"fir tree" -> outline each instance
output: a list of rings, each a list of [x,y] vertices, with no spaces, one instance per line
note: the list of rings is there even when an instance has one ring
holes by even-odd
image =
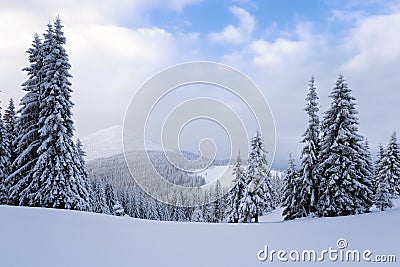
[[[203,211],[201,207],[195,207],[195,208],[192,214],[191,219],[192,222],[204,222],[203,213]]]
[[[365,184],[369,189],[365,188],[358,191],[358,196],[357,194],[355,200],[356,208],[356,213],[363,213],[369,211],[369,206],[367,209],[365,206],[365,198],[369,198],[371,202],[372,201],[370,205],[372,205],[374,197],[374,170],[375,172],[374,164],[372,158],[368,140],[365,137],[365,141],[361,142],[360,145],[359,157],[357,157],[358,161],[356,163],[356,167]]]
[[[373,191],[375,195],[378,186],[381,179],[380,175],[384,174],[382,169],[383,169],[385,158],[385,151],[382,145],[380,144],[379,143],[377,159],[375,163],[375,173],[373,181]]]
[[[10,153],[10,164],[15,160],[16,156],[16,142],[18,134],[17,129],[17,118],[13,99],[11,98],[9,102],[8,108],[5,110],[4,117],[3,117],[6,134],[5,138],[8,146],[8,150]]]
[[[88,189],[83,187],[84,183],[80,174],[80,167],[76,160],[75,146],[72,139],[74,130],[71,111],[73,104],[70,99],[72,90],[70,89],[71,84],[69,80],[72,76],[69,72],[70,66],[67,54],[64,47],[66,40],[63,33],[60,19],[56,18],[53,29],[53,25],[49,24],[43,45],[44,58],[43,63],[43,77],[41,83],[39,94],[39,119],[38,123],[40,135],[38,153],[39,156],[34,168],[32,186],[36,192],[31,200],[31,205],[66,209],[89,210],[91,205],[87,201]]]
[[[245,186],[244,194],[241,200],[239,211],[241,217],[239,219],[240,222],[258,222],[258,218],[265,212],[274,209],[273,202],[273,191],[269,174],[268,165],[266,157],[266,153],[260,132],[257,131],[256,136],[251,141],[251,149],[249,153],[248,166],[246,171]]]
[[[43,77],[43,64],[44,58],[42,42],[38,35],[35,34],[33,43],[31,48],[27,50],[30,65],[22,70],[27,72],[28,80],[22,84],[23,89],[26,93],[21,99],[20,104],[19,115],[16,126],[18,134],[15,143],[15,152],[16,158],[12,164],[11,173],[7,179],[7,183],[9,186],[9,204],[16,205],[33,205],[33,196],[37,189],[32,182],[33,179],[32,172],[38,158],[37,152],[39,145],[39,130],[38,126],[39,106],[39,92]]]
[[[240,216],[239,212],[240,202],[243,197],[245,186],[245,175],[244,170],[242,166],[242,161],[240,157],[240,152],[239,152],[236,159],[235,165],[233,170],[233,174],[235,177],[233,182],[234,184],[233,188],[229,191],[228,199],[227,222],[238,223]]]
[[[372,204],[373,197],[371,189],[372,185],[370,177],[365,176],[369,171],[364,159],[365,153],[365,148],[363,144],[363,138],[358,132],[358,120],[355,99],[343,76],[339,75],[335,86],[330,95],[332,100],[330,108],[325,112],[321,127],[322,134],[319,158],[320,162],[318,169],[318,174],[321,182],[319,190],[318,214],[321,216],[342,216],[368,212]]]
[[[382,211],[383,211],[388,208],[392,208],[393,207],[393,203],[391,200],[391,195],[389,189],[389,181],[387,180],[388,176],[382,177],[382,180],[379,181],[375,196],[375,206]]]
[[[108,182],[107,182],[104,189],[105,197],[106,204],[110,212],[110,214],[115,215],[114,211],[114,206],[116,205],[117,201],[112,184]]]
[[[10,155],[10,154],[8,150],[6,138],[6,131],[0,114],[0,205],[3,204],[7,204],[8,200],[8,189],[6,183],[7,172],[10,162],[9,163]]]
[[[91,189],[91,185],[89,181],[89,172],[88,172],[84,158],[86,155],[85,151],[83,150],[83,146],[79,138],[78,139],[75,145],[75,156],[73,157],[75,161],[75,163],[78,167],[79,175],[79,179],[77,179],[77,182],[80,183],[78,187],[78,191],[80,196],[83,198],[84,202],[90,203],[89,204],[89,210],[90,210],[93,204],[91,197],[90,198],[92,187]]]
[[[384,159],[382,163],[382,171],[381,169],[382,174],[378,174],[381,176],[385,175],[387,180],[389,184],[389,191],[392,197],[395,198],[399,197],[400,193],[400,150],[399,146],[397,142],[396,132],[392,133],[389,143],[386,149],[386,153],[384,155]]]
[[[312,77],[309,83],[309,91],[306,98],[307,103],[305,109],[308,116],[308,126],[303,136],[302,142],[304,145],[301,156],[301,177],[299,180],[298,188],[300,196],[300,210],[305,211],[304,216],[306,216],[312,213],[316,212],[316,210],[318,199],[318,188],[319,182],[317,179],[316,171],[318,163],[319,145],[319,123],[320,125],[318,114],[319,109],[318,104],[318,98],[314,84],[314,77]]]
[[[282,215],[285,220],[291,220],[293,219],[307,216],[306,209],[302,206],[300,204],[301,197],[299,189],[301,185],[300,186],[301,179],[300,181],[299,173],[295,166],[295,162],[291,154],[289,154],[288,168],[285,172],[285,179],[282,205],[284,208]]]
[[[225,204],[223,198],[223,193],[220,181],[218,180],[217,180],[213,194],[215,195],[215,199],[217,199],[212,203],[214,206],[214,212],[215,222],[220,222],[223,220],[225,211]]]
[[[117,199],[116,203],[113,208],[114,214],[116,216],[125,216],[125,212],[124,209],[118,200]]]
[[[100,180],[98,179],[91,179],[91,186],[92,190],[91,191],[92,207],[92,211],[96,213],[109,214],[111,214],[111,212],[108,205],[107,204],[105,192],[104,187]]]

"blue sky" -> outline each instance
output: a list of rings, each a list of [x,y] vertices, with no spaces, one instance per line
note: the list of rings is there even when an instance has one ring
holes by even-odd
[[[224,63],[237,68],[256,82],[268,100],[275,118],[277,134],[277,152],[274,164],[278,167],[284,167],[289,151],[299,156],[301,135],[306,126],[306,117],[303,111],[308,81],[312,75],[316,75],[316,83],[321,105],[321,115],[329,106],[328,95],[339,73],[343,73],[355,95],[360,113],[360,132],[369,138],[375,154],[378,143],[386,144],[391,132],[400,129],[400,121],[397,116],[400,112],[400,74],[400,1],[354,0],[303,0],[263,1],[241,0],[170,0],[102,1],[35,0],[29,1],[1,1],[0,16],[0,33],[2,37],[0,44],[0,83],[2,106],[12,97],[18,102],[22,95],[20,85],[27,77],[20,70],[28,64],[25,50],[30,46],[34,33],[44,33],[47,23],[59,15],[63,21],[67,42],[67,48],[72,66],[74,113],[76,135],[82,137],[98,130],[122,123],[127,105],[138,87],[153,74],[172,65],[195,60],[208,60]]]

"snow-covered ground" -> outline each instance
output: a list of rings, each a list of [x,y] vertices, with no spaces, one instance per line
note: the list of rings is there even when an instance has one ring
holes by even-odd
[[[281,223],[281,209],[264,216],[259,224],[220,224],[167,222],[151,221],[71,211],[36,208],[0,206],[0,266],[10,267],[33,266],[47,267],[60,266],[161,266],[165,267],[190,266],[210,267],[215,266],[287,266],[289,263],[280,263],[275,257],[273,262],[268,261],[262,262],[257,259],[257,253],[267,245],[269,250],[299,250],[312,249],[318,251],[331,248],[337,249],[336,241],[341,238],[346,239],[348,245],[347,249],[363,251],[367,249],[373,251],[372,258],[378,254],[396,255],[400,262],[400,209],[396,208],[382,212],[373,212],[369,214],[345,217],[303,219]],[[380,264],[364,263],[330,262],[327,258],[323,263],[295,262],[293,266],[376,266],[399,266],[399,263],[384,263]]]
[[[228,176],[231,178],[221,179],[227,181],[232,181],[234,177],[233,172],[233,165],[229,166],[213,166],[208,168],[203,171],[194,173],[197,175],[199,175],[205,178],[207,184],[211,183],[217,179],[221,178],[222,175]],[[282,172],[274,170],[271,170],[271,175],[277,175],[282,176],[283,174]]]
[[[223,175],[227,175],[231,177],[229,180],[233,180],[233,178],[234,178],[232,174],[233,172],[233,166],[212,166],[200,172],[197,172],[194,174],[202,176],[206,181],[207,184],[211,183],[217,179],[218,179]]]

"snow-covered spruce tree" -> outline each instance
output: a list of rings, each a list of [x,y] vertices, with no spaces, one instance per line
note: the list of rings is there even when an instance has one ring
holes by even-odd
[[[190,221],[195,222],[204,222],[203,213],[203,211],[201,207],[195,207],[195,208],[192,214]]]
[[[316,210],[318,199],[318,188],[319,182],[317,179],[316,171],[318,163],[319,145],[319,125],[320,123],[318,115],[319,108],[318,103],[318,98],[314,82],[314,77],[312,77],[309,83],[309,91],[306,98],[307,103],[305,109],[308,116],[308,125],[301,141],[304,145],[301,156],[301,167],[300,174],[301,178],[299,180],[298,188],[300,196],[299,210],[306,212],[298,215],[306,216],[316,212]]]
[[[216,218],[215,217],[215,210],[214,212],[215,206],[211,204],[213,203],[207,203],[209,202],[210,196],[211,195],[210,191],[206,190],[204,190],[204,203],[206,203],[208,204],[203,205],[202,208],[203,214],[203,218],[205,222],[215,222]]]
[[[382,163],[382,169],[381,172],[383,173],[378,175],[380,176],[386,175],[389,185],[389,191],[392,197],[392,198],[396,198],[400,196],[400,150],[399,145],[397,141],[396,132],[392,134],[384,155],[384,159]]]
[[[14,102],[12,98],[9,100],[9,104],[7,108],[4,113],[3,119],[4,121],[4,125],[6,132],[6,139],[8,147],[8,149],[10,153],[10,163],[11,163],[15,160],[16,156],[16,142],[18,134],[17,129],[17,119]]]
[[[92,191],[91,185],[89,179],[89,173],[87,169],[85,160],[84,158],[86,155],[85,151],[83,150],[83,146],[79,137],[75,145],[75,156],[73,157],[78,168],[80,178],[76,181],[81,184],[78,186],[79,194],[84,200],[85,202],[89,203],[89,210],[91,211],[93,204],[91,197],[91,189]]]
[[[378,186],[376,190],[374,201],[376,207],[382,211],[383,211],[388,208],[392,208],[393,207],[393,203],[391,200],[391,195],[389,189],[389,183],[388,178],[387,176],[383,176],[381,180],[379,181]]]
[[[114,205],[115,206],[117,202],[117,200],[115,196],[114,189],[111,183],[107,182],[104,189],[105,197],[106,204],[109,210],[110,210],[110,214],[115,215]]]
[[[233,223],[238,223],[240,215],[239,212],[240,202],[243,196],[245,188],[245,175],[244,170],[242,166],[242,161],[240,157],[240,152],[239,152],[236,159],[235,165],[233,171],[234,178],[233,182],[234,184],[233,188],[229,192],[228,197],[227,210],[226,221]]]
[[[257,130],[256,136],[252,138],[248,161],[248,166],[246,170],[245,183],[245,188],[243,196],[240,202],[239,213],[240,215],[239,222],[258,222],[258,217],[268,211],[275,209],[273,205],[273,194],[274,194],[269,173],[267,160],[261,133]]]
[[[377,159],[375,163],[375,169],[373,181],[373,190],[374,194],[375,194],[379,184],[380,180],[382,180],[380,176],[381,175],[383,174],[382,167],[383,169],[385,158],[385,150],[384,148],[380,143],[378,147],[378,152]]]
[[[10,153],[8,149],[7,142],[7,134],[0,114],[0,205],[3,204],[7,204],[9,195],[8,191],[7,182],[6,184],[7,171],[9,170],[10,160]]]
[[[364,138],[358,132],[358,120],[355,99],[352,95],[352,91],[348,86],[343,75],[339,75],[335,86],[329,96],[332,100],[330,108],[325,112],[321,126],[322,135],[320,148],[318,173],[320,182],[318,208],[317,213],[321,216],[344,216],[368,212],[373,202],[372,182],[368,174],[369,170],[364,157],[365,151]]]
[[[117,200],[113,208],[114,212],[114,215],[117,216],[125,216],[125,212],[124,209],[118,200]]]
[[[364,178],[364,179],[368,181],[369,187],[372,193],[372,198],[373,200],[374,190],[374,173],[375,169],[370,149],[369,142],[366,138],[365,139],[361,144],[360,157],[358,157],[358,161],[356,167],[360,170],[361,174]]]
[[[293,219],[308,216],[304,207],[300,205],[301,197],[299,187],[300,187],[301,179],[300,175],[295,165],[295,161],[290,153],[289,155],[288,167],[285,172],[285,179],[283,195],[282,207],[285,207],[282,214],[285,220],[291,220]]]
[[[44,55],[43,66],[43,76],[40,82],[39,99],[39,139],[38,158],[33,171],[33,179],[32,183],[35,190],[34,196],[31,201],[30,205],[65,209],[90,210],[90,204],[87,200],[88,193],[81,176],[80,167],[77,163],[74,143],[72,138],[74,130],[71,111],[73,104],[71,101],[71,84],[69,80],[72,76],[69,72],[70,66],[67,53],[64,48],[66,41],[63,33],[60,18],[55,18],[54,27],[49,23],[47,31],[44,35],[43,51]]]
[[[91,189],[92,208],[92,212],[106,214],[111,214],[111,212],[107,204],[106,200],[105,191],[102,182],[98,179],[91,179],[91,185],[92,191]]]
[[[225,205],[223,197],[223,192],[221,184],[219,180],[217,180],[215,186],[215,188],[212,188],[212,193],[214,196],[216,200],[211,204],[214,205],[214,214],[215,222],[220,222],[223,220],[225,212]]]
[[[7,180],[9,187],[9,204],[16,205],[33,205],[33,200],[34,194],[37,190],[32,183],[32,172],[38,158],[37,152],[39,145],[38,119],[39,113],[39,90],[43,76],[43,53],[42,42],[36,33],[31,47],[27,51],[30,65],[22,70],[27,72],[28,80],[22,84],[22,88],[26,93],[21,99],[20,104],[19,115],[16,126],[18,134],[15,143],[15,152],[16,158],[12,164],[11,172]]]

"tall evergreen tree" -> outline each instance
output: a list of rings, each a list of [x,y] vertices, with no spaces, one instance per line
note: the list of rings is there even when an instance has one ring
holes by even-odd
[[[89,172],[88,172],[84,158],[86,155],[85,151],[83,150],[83,146],[79,137],[75,145],[75,156],[73,157],[78,168],[80,179],[77,179],[77,182],[80,183],[78,187],[79,193],[79,194],[83,199],[85,202],[89,203],[90,208],[92,207],[93,203],[91,197],[90,198],[92,188],[89,179]]]
[[[240,157],[240,152],[239,152],[236,159],[235,165],[233,170],[234,180],[233,179],[234,187],[229,191],[228,197],[227,222],[238,223],[240,216],[239,212],[240,202],[243,196],[245,188],[245,175],[244,170],[242,166],[242,161]]]
[[[380,180],[382,180],[380,176],[381,175],[383,174],[382,167],[383,169],[385,158],[385,152],[384,148],[380,143],[378,147],[378,152],[377,159],[375,163],[375,173],[373,181],[373,190],[374,194],[375,194],[379,184]]]
[[[365,154],[365,148],[363,144],[363,138],[358,132],[358,120],[355,99],[352,95],[352,91],[348,86],[343,75],[339,75],[335,86],[330,95],[332,100],[330,108],[325,112],[321,127],[322,134],[320,150],[320,163],[318,169],[318,173],[321,183],[319,191],[318,214],[322,216],[342,216],[368,212],[373,202],[372,185],[370,178],[364,175],[368,172],[365,160],[363,158]]]
[[[217,180],[216,183],[215,187],[212,193],[214,194],[216,200],[212,203],[214,206],[214,212],[215,222],[220,222],[223,220],[225,211],[225,203],[223,197],[223,192],[221,184],[219,180]]]
[[[389,184],[389,191],[392,197],[392,198],[396,198],[400,196],[400,149],[397,140],[396,131],[392,134],[384,155],[384,159],[382,163],[382,168],[380,176],[385,174],[387,180]]]
[[[107,204],[106,199],[104,187],[102,183],[99,179],[91,179],[91,185],[92,191],[91,189],[92,208],[92,212],[106,214],[111,214],[111,212]]]
[[[309,91],[306,98],[307,103],[305,109],[308,116],[308,126],[303,136],[302,142],[304,145],[301,156],[301,179],[299,179],[299,188],[298,188],[300,196],[300,210],[304,210],[306,215],[316,212],[318,199],[318,187],[319,183],[316,173],[318,163],[319,147],[319,126],[320,122],[317,114],[319,110],[318,103],[318,98],[314,84],[314,77],[312,77],[309,83]]]
[[[8,144],[7,144],[9,148],[8,149],[10,153],[10,163],[11,163],[15,160],[16,156],[16,142],[18,134],[17,127],[17,119],[14,102],[12,98],[9,101],[9,105],[5,111],[3,119],[4,121],[4,125],[6,132],[6,140]]]
[[[302,187],[300,174],[296,168],[294,160],[291,153],[289,155],[288,167],[285,172],[285,179],[282,205],[284,208],[282,215],[283,215],[285,220],[291,220],[293,219],[308,216],[304,206],[300,205],[301,197],[300,192],[300,188]]]
[[[202,208],[197,206],[194,210],[190,219],[190,221],[195,222],[204,222],[203,213],[203,212]]]
[[[9,163],[10,158],[10,154],[7,146],[7,142],[6,137],[7,133],[0,115],[0,205],[3,204],[7,204],[9,195],[8,192],[8,187],[6,183],[7,172],[10,162]]]
[[[39,156],[34,168],[32,186],[36,191],[31,201],[31,205],[66,209],[89,210],[91,205],[86,200],[87,193],[87,189],[82,187],[79,166],[74,158],[76,156],[74,144],[72,139],[74,130],[71,111],[73,104],[70,99],[72,90],[70,89],[71,84],[69,80],[72,76],[69,72],[70,66],[67,53],[64,48],[66,40],[63,33],[60,19],[56,18],[54,25],[49,24],[43,45],[44,58],[43,63],[43,77],[41,83],[39,94],[39,119],[38,123],[40,136],[39,140],[40,144],[38,151]]]
[[[267,158],[261,134],[258,130],[255,137],[251,141],[251,149],[249,153],[248,166],[246,172],[244,195],[241,200],[239,211],[241,218],[239,218],[239,222],[258,222],[258,218],[265,212],[274,209],[273,202],[273,194],[274,194],[269,174]]]
[[[114,206],[116,205],[117,201],[116,197],[115,196],[114,189],[111,183],[107,182],[104,189],[105,195],[106,204],[109,210],[110,210],[110,214],[115,215],[114,212]]]
[[[388,208],[392,208],[394,206],[392,201],[391,200],[391,195],[389,189],[389,184],[388,177],[383,175],[382,180],[379,181],[374,200],[375,202],[376,207],[382,211],[383,211]]]
[[[18,134],[15,143],[15,152],[16,158],[12,164],[11,173],[7,179],[7,183],[9,186],[9,204],[16,205],[31,205],[35,191],[37,190],[32,183],[33,178],[32,173],[34,167],[37,161],[38,157],[37,151],[39,146],[39,129],[38,125],[39,109],[39,91],[43,78],[43,64],[44,58],[42,42],[38,35],[35,34],[33,43],[31,48],[27,50],[30,65],[22,70],[27,72],[28,77],[27,81],[22,84],[22,88],[26,93],[21,99],[20,104],[19,115],[16,126]]]

